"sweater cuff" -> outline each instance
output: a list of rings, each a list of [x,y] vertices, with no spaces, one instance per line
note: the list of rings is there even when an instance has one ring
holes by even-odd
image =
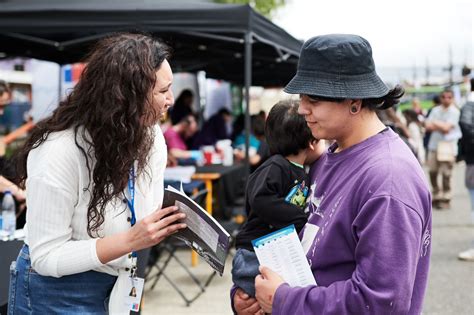
[[[97,252],[97,243],[98,239],[97,238],[92,241],[91,240],[90,253],[90,257],[91,257],[94,264],[94,269],[106,265],[102,263],[98,257]]]
[[[275,293],[272,305],[272,314],[275,315],[283,314],[283,308],[287,297],[291,288],[290,287],[287,283],[282,283],[277,289]]]

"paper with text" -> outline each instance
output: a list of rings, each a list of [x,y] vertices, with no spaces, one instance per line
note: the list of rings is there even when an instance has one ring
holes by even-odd
[[[312,273],[295,229],[293,225],[287,227],[252,241],[255,252],[260,264],[269,268],[278,274],[292,287],[304,287],[310,285],[316,285],[315,279]]]

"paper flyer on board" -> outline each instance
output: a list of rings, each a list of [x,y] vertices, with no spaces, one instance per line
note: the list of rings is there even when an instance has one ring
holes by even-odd
[[[278,274],[292,287],[304,287],[310,285],[316,285],[315,279],[312,273],[295,229],[294,224],[252,241],[253,246],[260,265],[268,267]]]

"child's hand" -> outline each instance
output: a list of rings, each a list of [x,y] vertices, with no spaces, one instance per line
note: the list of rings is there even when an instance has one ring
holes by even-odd
[[[307,149],[307,153],[306,157],[305,162],[304,164],[308,165],[311,164],[317,160],[323,154],[326,149],[325,142],[326,141],[322,140],[315,139],[310,143],[308,148]]]

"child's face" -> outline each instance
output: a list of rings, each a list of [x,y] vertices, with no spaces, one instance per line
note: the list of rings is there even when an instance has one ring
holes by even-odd
[[[324,152],[326,148],[324,140],[313,140],[310,144],[308,148],[306,150],[306,154],[305,163],[303,163],[307,165],[311,164],[319,158]]]

